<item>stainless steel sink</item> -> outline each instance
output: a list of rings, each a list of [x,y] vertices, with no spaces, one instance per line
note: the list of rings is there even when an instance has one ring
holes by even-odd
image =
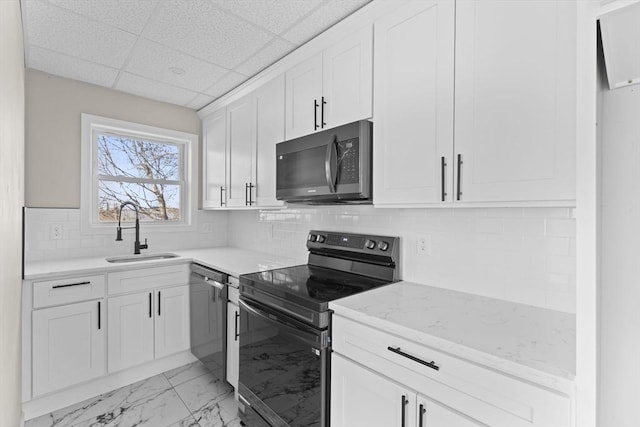
[[[106,261],[110,263],[128,263],[133,262],[154,260],[169,259],[178,257],[179,255],[172,253],[153,253],[151,254],[131,255],[114,257],[106,258]]]

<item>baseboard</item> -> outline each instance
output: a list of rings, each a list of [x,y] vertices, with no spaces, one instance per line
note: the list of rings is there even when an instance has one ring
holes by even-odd
[[[148,363],[111,374],[77,385],[42,396],[37,397],[29,401],[23,402],[22,407],[23,420],[29,420],[49,413],[124,386],[184,365],[197,360],[189,350],[157,360]]]

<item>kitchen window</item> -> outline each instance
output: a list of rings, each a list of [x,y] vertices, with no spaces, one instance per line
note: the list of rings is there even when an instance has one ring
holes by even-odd
[[[112,230],[118,219],[121,203],[132,202],[137,206],[141,223],[156,230],[166,230],[191,229],[196,197],[196,180],[195,175],[197,135],[96,116],[82,114],[82,231]],[[123,209],[122,222],[135,221],[135,212],[130,209]]]

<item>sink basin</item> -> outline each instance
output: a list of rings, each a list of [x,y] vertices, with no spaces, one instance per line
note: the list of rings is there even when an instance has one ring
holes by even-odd
[[[106,261],[110,263],[128,263],[133,262],[154,260],[169,259],[178,257],[179,255],[172,253],[157,253],[153,254],[149,254],[131,255],[114,257],[106,258]]]

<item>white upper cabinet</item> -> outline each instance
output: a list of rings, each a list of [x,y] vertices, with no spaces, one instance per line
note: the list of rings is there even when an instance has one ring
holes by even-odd
[[[371,26],[369,25],[356,33],[329,47],[322,52],[293,67],[286,72],[286,139],[290,139],[358,120],[371,117],[372,81],[372,37]]]
[[[374,23],[375,46],[374,59],[374,175],[374,204],[380,205],[436,203],[445,200],[450,201],[453,185],[451,177],[453,134],[454,60],[454,2],[447,0],[412,1]]]
[[[276,200],[276,144],[284,140],[285,102],[285,86],[284,75],[280,75],[260,88],[255,92],[256,126],[255,178],[253,192],[251,199],[258,206],[282,206],[283,202]]]
[[[204,180],[203,208],[208,209],[229,207],[233,208],[282,206],[282,202],[276,200],[275,195],[276,170],[275,145],[284,140],[285,114],[285,90],[284,75],[282,74],[252,92],[216,111],[203,119],[204,148],[203,170]]]
[[[296,66],[286,72],[286,138],[290,139],[314,132],[320,129],[322,94],[322,55],[319,54]]]
[[[570,201],[575,199],[575,148],[576,4],[572,1],[519,0],[515,1],[488,0],[460,0],[456,2],[455,149],[456,159],[461,156],[460,191],[455,197],[463,202],[540,201]]]
[[[547,203],[572,204],[575,199],[575,40],[576,18],[575,2],[536,0],[460,0],[455,2],[431,0],[410,2],[375,22],[374,81],[374,203],[378,206],[420,206],[452,202],[464,204]]]
[[[227,134],[228,138],[227,149],[227,174],[228,178],[227,199],[227,206],[249,206],[249,186],[255,182],[255,166],[256,126],[255,97],[250,94],[229,105],[227,109]]]
[[[223,107],[204,119],[203,120],[203,188],[202,205],[203,209],[210,209],[224,206],[226,201],[226,108]]]
[[[372,27],[368,25],[350,37],[345,38],[339,43],[323,51],[322,60],[322,91],[324,104],[324,117],[320,116],[321,126],[325,129],[367,118],[372,117],[372,57],[373,53],[372,36]]]

